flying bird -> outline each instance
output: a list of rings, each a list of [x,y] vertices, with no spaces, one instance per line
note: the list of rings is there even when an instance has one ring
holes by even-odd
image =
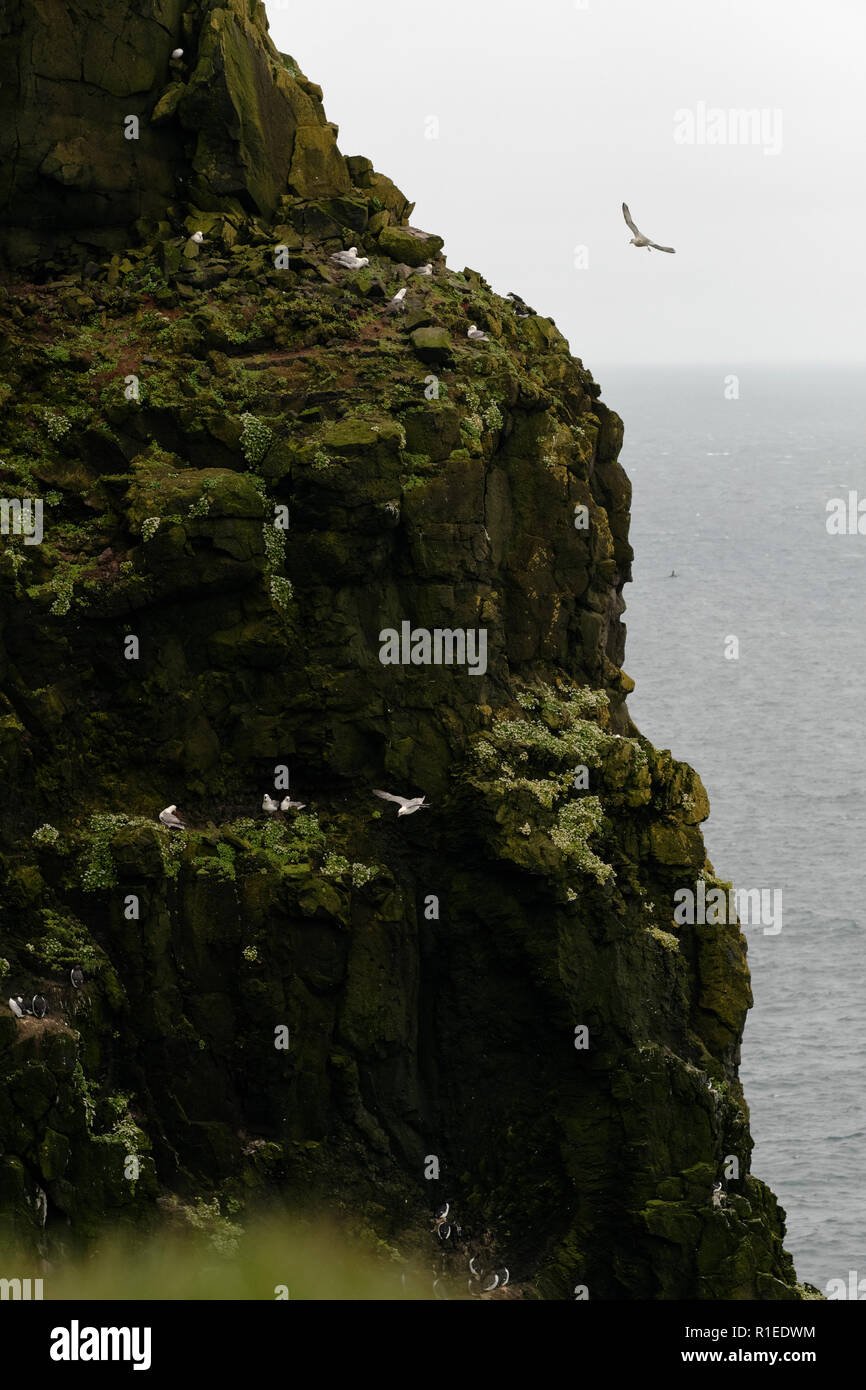
[[[623,202],[622,209],[625,220],[629,228],[635,235],[630,239],[630,243],[640,248],[654,249],[658,251],[675,254],[674,248],[659,245],[646,237],[640,232],[631,217],[627,204]]]
[[[468,328],[467,337],[473,341],[485,342],[489,341],[488,335],[478,328],[473,324]]]
[[[425,797],[408,798],[388,793],[374,788],[372,793],[381,798],[395,803],[399,805],[398,817],[415,813],[419,809],[428,809]]]
[[[79,989],[83,986],[84,980],[84,975],[79,965],[72,968],[70,975],[70,979],[74,988]]]
[[[358,269],[363,267],[369,265],[369,258],[360,258],[357,253],[358,248],[355,245],[346,250],[331,254],[330,259],[342,268],[351,269]]]
[[[266,792],[263,796],[261,810],[271,815],[275,814],[280,808],[280,803],[270,796]]]
[[[162,824],[168,828],[185,829],[184,823],[176,814],[176,805],[170,805],[160,812],[158,818]]]
[[[280,802],[279,809],[283,812],[287,812],[293,810],[298,810],[303,809],[306,804],[298,801],[293,801],[287,796]]]

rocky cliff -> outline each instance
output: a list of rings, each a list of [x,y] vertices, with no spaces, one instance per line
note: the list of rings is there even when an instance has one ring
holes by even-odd
[[[477,271],[448,269],[441,238],[410,226],[408,199],[364,157],[342,157],[316,85],[272,45],[258,0],[27,0],[0,4],[1,493],[6,502],[0,548],[0,971],[0,1202],[5,1234],[49,1254],[109,1223],[145,1227],[177,1205],[233,1213],[263,1201],[328,1207],[402,1256],[430,1257],[430,1207],[448,1199],[463,1235],[504,1256],[528,1296],[626,1298],[800,1298],[775,1197],[750,1172],[751,1135],[736,1068],[750,985],[738,926],[674,926],[673,892],[712,875],[699,828],[709,809],[698,775],[642,738],[627,715],[622,589],[630,575],[629,482],[617,460],[623,426],[551,320],[497,297]],[[426,796],[431,806],[403,818],[372,789]],[[49,1013],[17,1018],[4,1001],[39,991]],[[304,809],[265,816],[262,792],[282,798],[287,786]],[[174,803],[189,828],[169,831],[156,815]],[[330,258],[351,245],[365,263],[345,269]]]

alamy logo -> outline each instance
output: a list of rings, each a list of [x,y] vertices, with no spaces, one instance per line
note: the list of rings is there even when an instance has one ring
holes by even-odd
[[[379,634],[380,648],[379,659],[382,664],[421,665],[468,665],[470,675],[485,675],[487,667],[487,629],[433,629],[413,628],[408,620],[403,620],[399,632],[395,629],[383,629]]]
[[[847,1286],[844,1278],[835,1278],[828,1280],[825,1286],[826,1295],[828,1300],[844,1300],[861,1301],[866,1300],[866,1278],[859,1279],[857,1270],[849,1270]]]
[[[51,1334],[50,1358],[56,1361],[132,1361],[134,1370],[148,1370],[151,1365],[151,1329],[147,1327],[80,1327],[78,1320],[73,1319],[69,1327],[54,1327]]]
[[[706,881],[699,880],[694,888],[678,888],[674,895],[675,908],[673,918],[676,925],[721,925],[738,922],[742,925],[762,926],[764,935],[776,935],[782,930],[782,891],[778,889],[731,889],[726,892],[722,888],[712,887],[708,893]]]
[[[40,1278],[32,1280],[28,1278],[23,1279],[15,1278],[9,1279],[0,1277],[0,1300],[19,1300],[23,1301],[43,1299],[43,1280]]]
[[[778,108],[726,108],[708,107],[703,101],[699,101],[694,111],[683,107],[674,112],[674,142],[681,145],[715,145],[724,146],[743,145],[762,146],[764,155],[776,156],[782,152],[782,111]]]
[[[23,536],[25,545],[40,545],[43,538],[43,499],[18,499],[0,498],[0,534]]]

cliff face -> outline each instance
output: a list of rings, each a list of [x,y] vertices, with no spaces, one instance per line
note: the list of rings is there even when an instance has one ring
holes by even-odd
[[[744,942],[737,926],[673,926],[674,890],[713,876],[698,827],[709,811],[698,775],[640,737],[627,716],[622,589],[629,576],[629,483],[617,459],[623,427],[549,318],[519,315],[473,271],[446,268],[440,238],[409,229],[407,199],[365,159],[340,156],[317,89],[269,41],[261,3],[34,3],[2,6],[2,140],[2,495],[43,500],[44,540],[0,536],[0,831],[3,997],[42,990],[51,1008],[44,1021],[0,1011],[0,1200],[7,1232],[52,1251],[69,1230],[86,1238],[104,1221],[146,1224],[170,1196],[325,1201],[403,1251],[428,1250],[429,1203],[445,1199],[542,1296],[622,1298],[799,1298],[775,1198],[749,1171],[751,1136],[736,1064],[749,995]],[[266,824],[259,805],[285,766],[304,809]],[[467,634],[462,663],[427,662],[442,629]],[[372,788],[427,796],[432,808],[402,818]],[[188,818],[186,833],[163,830],[155,814],[171,802]],[[352,244],[370,264],[344,271],[329,256]],[[709,1194],[737,1161],[724,1209]],[[385,310],[398,287],[409,288],[403,313]],[[139,116],[139,141],[123,135],[129,114]],[[385,634],[414,632],[408,652]]]

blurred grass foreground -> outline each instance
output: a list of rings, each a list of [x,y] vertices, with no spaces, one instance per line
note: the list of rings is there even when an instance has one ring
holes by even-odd
[[[127,1232],[109,1232],[85,1251],[72,1250],[45,1260],[4,1243],[0,1247],[0,1280],[31,1280],[29,1297],[36,1297],[34,1280],[42,1279],[41,1293],[44,1300],[380,1300],[433,1298],[432,1281],[438,1272],[424,1270],[422,1260],[414,1268],[387,1246],[376,1252],[325,1222],[298,1221],[283,1214],[257,1217],[245,1229],[225,1221],[203,1220],[200,1230],[162,1229],[134,1239]],[[459,1298],[459,1277],[450,1296]],[[3,1286],[3,1297],[20,1296]]]

